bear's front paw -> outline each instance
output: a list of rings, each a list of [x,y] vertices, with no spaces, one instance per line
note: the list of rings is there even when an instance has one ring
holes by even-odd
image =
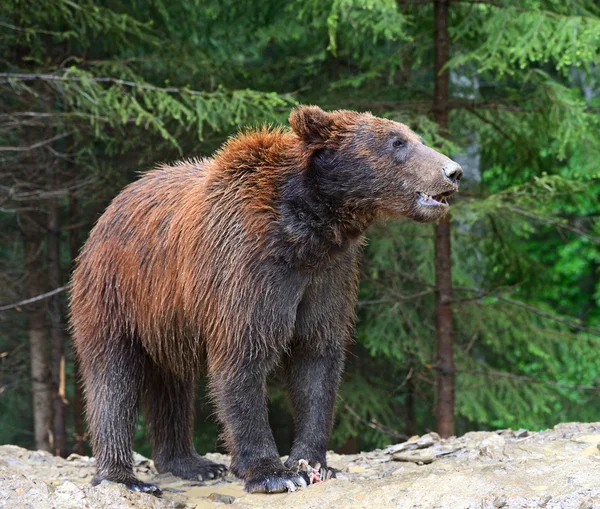
[[[304,459],[296,460],[293,458],[287,458],[289,459],[284,463],[287,468],[298,471],[305,474],[305,477],[309,480],[309,484],[313,484],[335,478],[337,471],[331,467],[323,466],[317,461],[313,461],[311,462]]]
[[[297,487],[306,488],[309,483],[309,480],[304,472],[297,472],[283,468],[261,468],[255,469],[245,477],[245,490],[250,493],[277,493],[289,491],[289,492],[296,491]]]
[[[325,481],[336,478],[337,470],[333,468],[325,466],[325,467],[321,466],[318,470],[319,471],[320,479],[321,481]]]

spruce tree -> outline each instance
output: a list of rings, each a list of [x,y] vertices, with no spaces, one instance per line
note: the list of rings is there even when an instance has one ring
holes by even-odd
[[[460,196],[452,203],[452,309],[457,432],[495,427],[545,427],[562,420],[597,420],[600,366],[596,353],[600,335],[599,98],[600,8],[594,0],[453,0],[448,3],[448,129],[435,114],[434,0],[139,1],[119,3],[59,0],[55,2],[6,1],[0,5],[1,303],[12,303],[65,285],[71,260],[84,236],[110,199],[139,172],[181,156],[208,155],[241,126],[284,122],[294,103],[314,103],[326,108],[358,109],[408,123],[428,143],[463,161],[467,174]],[[358,438],[357,448],[369,448],[435,427],[435,251],[432,229],[403,220],[372,228],[363,261],[356,344],[352,346],[337,413],[333,447]],[[0,324],[0,441],[35,445],[21,430],[30,427],[29,344],[49,345],[48,326],[64,327],[65,293],[48,316],[48,300],[4,311]],[[51,448],[45,443],[50,418],[56,435],[60,427],[42,400],[51,398],[76,409],[77,435],[82,435],[72,377],[75,368],[67,347],[63,372],[58,335],[52,350],[42,354],[35,394],[54,394],[39,400],[38,447]],[[273,391],[272,413],[278,424],[276,435],[284,447],[291,425],[282,393]],[[215,449],[215,434],[197,435],[199,450]],[[64,432],[70,437],[73,424],[68,414]],[[59,381],[69,380],[65,395]]]

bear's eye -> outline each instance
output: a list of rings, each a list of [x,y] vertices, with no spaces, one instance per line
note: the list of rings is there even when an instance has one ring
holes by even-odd
[[[404,146],[405,144],[404,140],[399,139],[395,139],[393,142],[393,146],[397,148]]]

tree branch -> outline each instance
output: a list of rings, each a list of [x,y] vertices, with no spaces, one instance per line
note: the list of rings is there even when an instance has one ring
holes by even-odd
[[[498,110],[522,113],[536,113],[544,110],[541,108],[525,108],[517,103],[505,102],[499,100],[479,101],[459,99],[451,99],[448,103],[449,110],[464,109],[471,110],[475,109]],[[360,101],[356,104],[361,108],[366,109],[371,109],[376,111],[387,109],[413,110],[427,112],[432,110],[431,101],[419,100],[409,100],[405,101]],[[600,108],[586,107],[585,113],[596,113],[600,112]],[[521,97],[521,101],[528,99]]]
[[[487,371],[483,370],[455,369],[455,372],[460,373],[465,373],[493,377],[507,378],[530,383],[536,383],[545,384],[561,388],[575,390],[596,391],[600,391],[600,386],[576,385],[566,384],[550,380],[546,380],[523,375],[520,375],[492,370]]]
[[[484,123],[489,125],[513,144],[516,144],[516,140],[510,135],[502,128],[496,123],[477,112],[475,108],[471,107],[466,107],[465,109]]]
[[[53,142],[66,137],[73,133],[63,133],[53,137],[33,144],[29,146],[24,147],[18,146],[12,146],[0,147],[0,151],[15,152],[26,152],[38,149]]]
[[[358,301],[357,305],[360,306],[388,303],[396,303],[400,301],[412,300],[416,298],[430,294],[434,292],[434,289],[429,289],[409,295],[395,295],[394,298],[386,299],[369,300],[363,301]]]
[[[27,299],[11,304],[5,305],[0,307],[0,312],[20,307],[29,304],[51,297],[64,291],[68,289],[69,285],[65,285],[43,294]]]
[[[539,222],[550,224],[555,226],[572,232],[582,236],[588,239],[597,244],[600,244],[600,238],[593,236],[578,228],[567,224],[562,223],[559,221],[539,216],[516,207],[508,206],[507,209],[515,213],[535,220]]]
[[[548,11],[526,9],[513,5],[509,5],[493,0],[450,0],[450,4],[460,4],[460,3],[476,5],[486,5],[501,9],[512,9],[517,12],[543,15],[544,16],[559,19],[569,18],[570,16]],[[580,18],[584,16],[576,16]]]
[[[454,288],[461,291],[467,291],[477,293],[479,297],[483,297],[488,296],[496,298],[499,300],[515,306],[520,307],[540,316],[569,326],[581,331],[589,333],[600,337],[600,329],[593,328],[584,326],[579,322],[569,318],[565,318],[555,314],[547,312],[536,307],[495,293],[491,293],[481,289],[467,287],[455,286]]]
[[[346,410],[356,419],[363,424],[373,429],[398,439],[406,441],[410,437],[393,429],[376,422],[375,420],[368,421],[358,414],[350,405],[345,402],[341,396],[337,396],[343,403]]]
[[[141,83],[109,77],[86,77],[66,76],[51,74],[37,74],[15,73],[0,73],[0,78],[5,78],[6,82],[11,79],[18,79],[24,81],[33,81],[37,80],[46,81],[63,81],[82,82],[109,83],[138,89],[169,93],[187,94],[193,96],[201,96],[210,95],[210,92],[189,90],[185,88],[171,87],[159,87],[144,83]]]

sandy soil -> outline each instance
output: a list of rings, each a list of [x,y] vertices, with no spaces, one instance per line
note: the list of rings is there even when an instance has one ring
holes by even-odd
[[[11,445],[0,446],[0,509],[71,509],[88,508],[109,509],[140,508],[215,509],[230,504],[239,509],[320,508],[345,508],[408,509],[427,508],[450,509],[475,508],[479,509],[520,508],[600,509],[600,423],[569,423],[541,432],[516,431],[472,432],[461,437],[444,440],[432,433],[386,449],[355,455],[329,454],[329,464],[340,470],[338,478],[290,493],[269,495],[249,495],[243,492],[241,483],[230,477],[215,482],[189,482],[167,475],[157,475],[150,460],[136,455],[136,471],[141,478],[158,484],[165,492],[161,499],[148,495],[129,492],[123,486],[109,483],[94,488],[88,485],[94,470],[94,459],[74,455],[65,460],[40,451],[30,451]],[[212,453],[208,458],[227,464],[230,458]]]

